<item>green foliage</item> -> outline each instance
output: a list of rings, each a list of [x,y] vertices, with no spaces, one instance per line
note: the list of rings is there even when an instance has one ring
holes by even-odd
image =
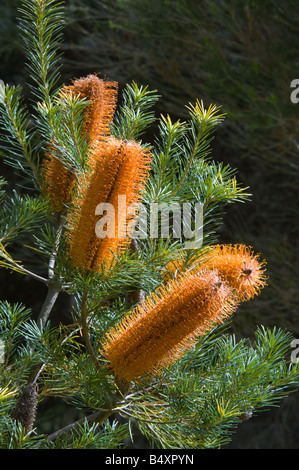
[[[18,349],[22,342],[22,338],[21,325],[29,320],[31,313],[31,311],[27,309],[22,305],[17,304],[12,306],[7,302],[0,302],[0,323],[1,339],[4,345],[5,353],[5,362],[8,364],[11,358]]]
[[[30,119],[28,111],[25,106],[21,94],[20,87],[11,86],[6,86],[4,91],[1,86],[1,95],[0,105],[1,107],[0,122],[2,128],[5,132],[6,138],[1,140],[1,147],[5,152],[5,161],[17,170],[21,170],[28,179],[33,175],[35,180],[38,180],[38,155],[35,148],[34,141],[34,133],[30,127]]]
[[[240,187],[235,177],[235,170],[221,163],[217,163],[210,158],[211,144],[216,127],[220,125],[224,118],[223,114],[219,114],[219,108],[211,105],[206,111],[203,104],[197,101],[195,105],[188,105],[190,120],[185,122],[177,121],[173,123],[170,116],[162,116],[159,122],[159,139],[155,139],[154,158],[151,175],[144,196],[144,202],[148,203],[169,204],[176,202],[183,203],[188,202],[194,205],[198,203],[203,204],[204,232],[203,243],[207,244],[215,241],[214,231],[220,227],[224,207],[228,204],[237,201],[244,201],[249,197],[244,188]]]
[[[21,15],[19,25],[25,45],[28,61],[28,66],[32,80],[33,78],[33,92],[37,98],[49,105],[51,101],[51,94],[55,92],[59,75],[59,57],[58,50],[62,37],[62,32],[64,25],[64,12],[63,3],[55,0],[47,1],[37,0],[32,2],[23,2],[22,6],[19,10]],[[32,22],[33,17],[36,20]]]
[[[154,446],[165,448],[217,448],[228,442],[244,415],[275,405],[299,384],[298,365],[289,362],[291,335],[279,329],[258,328],[253,345],[248,339],[238,340],[221,328],[200,339],[197,345],[173,366],[157,377],[147,378],[128,389],[111,376],[105,360],[98,352],[101,340],[108,329],[138,303],[130,294],[152,293],[163,281],[163,269],[168,262],[177,257],[185,239],[174,240],[172,236],[155,240],[144,239],[133,252],[130,246],[124,254],[116,254],[113,268],[87,274],[72,267],[67,257],[64,219],[53,216],[47,200],[40,190],[42,156],[51,143],[55,157],[76,175],[85,170],[88,148],[83,129],[86,101],[59,92],[58,47],[61,41],[63,14],[61,3],[51,0],[23,0],[20,24],[32,80],[31,87],[35,100],[32,113],[28,111],[20,89],[7,85],[1,96],[1,125],[5,132],[2,140],[6,161],[34,183],[30,189],[1,193],[1,265],[42,283],[47,287],[47,295],[37,319],[32,309],[20,303],[0,302],[0,341],[4,343],[5,357],[0,366],[0,447],[9,449],[48,448],[124,448],[124,440],[133,435],[133,422]],[[152,144],[153,164],[148,184],[143,193],[143,203],[199,202],[203,204],[204,218],[204,246],[216,239],[224,209],[228,204],[248,199],[248,195],[236,180],[235,170],[211,159],[211,144],[214,133],[223,120],[218,107],[211,105],[207,110],[199,100],[188,106],[188,121],[173,121],[168,115],[157,119],[153,110],[158,98],[157,92],[133,83],[126,86],[112,128],[113,134],[124,139],[142,139],[153,123],[157,124],[159,135]],[[42,432],[42,414],[37,416],[35,427],[27,432],[21,422],[13,418],[23,386],[38,383],[38,403],[56,397],[84,416],[64,429],[53,429],[48,433]],[[12,242],[21,243],[23,235],[33,238],[31,249],[39,255],[47,269],[46,278],[24,267],[23,261],[15,261],[11,248]],[[51,321],[56,298],[63,293],[70,303],[63,307],[57,323]],[[108,419],[118,413],[127,420],[125,425]],[[26,255],[28,247],[23,245],[22,255]],[[68,320],[64,322],[62,314],[66,312]]]
[[[0,448],[5,449],[36,449],[40,447],[42,436],[38,436],[32,431],[26,433],[23,427],[17,422],[10,419],[4,419],[4,421],[0,426]]]
[[[119,426],[117,422],[110,423],[106,422],[101,429],[96,424],[90,425],[85,421],[82,425],[79,425],[77,431],[71,431],[70,435],[61,437],[58,438],[58,448],[67,449],[116,449],[122,446],[122,443],[127,434],[127,425]]]
[[[60,97],[55,99],[48,105],[45,101],[37,107],[40,115],[38,120],[42,136],[45,142],[48,142],[51,149],[51,155],[61,161],[65,167],[73,173],[79,172],[85,168],[88,148],[87,147],[87,140],[82,128],[84,112],[88,103],[88,101],[64,92]]]
[[[17,237],[19,238],[22,232],[33,232],[40,226],[40,222],[45,218],[45,213],[48,208],[46,201],[38,197],[33,198],[27,195],[22,196],[15,191],[14,190],[12,196],[8,197],[3,203],[0,210],[0,215],[2,223],[0,231],[0,242],[5,245],[5,244],[10,243]]]
[[[148,87],[138,86],[133,80],[132,84],[128,84],[124,89],[122,103],[118,111],[115,116],[112,131],[116,135],[124,139],[131,140],[138,140],[144,131],[155,121],[155,117],[153,111],[150,110],[151,108],[159,98],[155,91],[148,90]]]

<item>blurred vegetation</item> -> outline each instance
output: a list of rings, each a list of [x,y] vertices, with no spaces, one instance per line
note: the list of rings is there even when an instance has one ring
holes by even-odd
[[[269,286],[257,299],[241,308],[233,323],[236,335],[251,335],[257,324],[279,325],[299,335],[298,307],[299,293],[298,233],[299,195],[298,106],[290,101],[290,83],[299,74],[299,3],[294,0],[279,1],[275,0],[214,0],[75,0],[66,2],[66,26],[64,42],[63,80],[95,72],[99,72],[122,85],[133,80],[158,90],[162,97],[159,110],[178,118],[187,118],[182,112],[186,103],[200,99],[220,105],[228,117],[219,129],[214,144],[213,159],[229,163],[239,171],[238,180],[250,188],[253,202],[234,206],[229,209],[220,238],[225,242],[245,242],[261,252],[268,264]],[[24,84],[28,77],[24,76],[24,57],[18,34],[15,18],[18,0],[2,1],[0,8],[0,78],[8,82]],[[294,404],[289,414],[294,416]]]

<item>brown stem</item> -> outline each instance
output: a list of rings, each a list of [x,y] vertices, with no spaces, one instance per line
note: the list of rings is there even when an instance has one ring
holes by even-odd
[[[114,408],[109,408],[111,409],[100,410],[86,417],[84,417],[75,422],[68,425],[62,428],[51,434],[47,437],[47,440],[52,441],[54,440],[62,434],[70,430],[76,429],[79,425],[87,421],[91,423],[96,423],[100,424],[106,420],[114,411]]]
[[[54,284],[50,285],[49,284],[48,292],[45,300],[37,320],[37,324],[40,329],[45,325],[51,312],[54,305],[59,294],[61,290],[61,287]]]
[[[126,381],[122,381],[117,384],[117,391],[111,398],[111,400],[107,406],[108,407],[97,411],[70,424],[56,431],[48,436],[46,440],[53,441],[62,434],[68,431],[75,429],[79,426],[86,421],[90,423],[94,423],[99,424],[103,423],[108,417],[118,410],[118,406],[123,402],[125,397],[128,393],[130,389],[131,383]]]

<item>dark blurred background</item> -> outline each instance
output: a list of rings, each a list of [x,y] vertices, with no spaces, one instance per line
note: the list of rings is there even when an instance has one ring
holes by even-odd
[[[66,0],[66,24],[64,36],[61,83],[92,73],[98,73],[120,83],[120,89],[131,80],[157,90],[162,96],[156,111],[184,121],[188,116],[185,105],[202,99],[207,108],[212,103],[221,106],[227,116],[214,138],[212,159],[225,162],[238,170],[237,178],[252,194],[251,202],[237,203],[228,208],[218,240],[227,243],[244,243],[251,246],[267,260],[269,281],[266,289],[253,301],[243,304],[233,321],[232,328],[237,337],[252,337],[257,325],[278,326],[290,331],[299,338],[298,305],[299,293],[298,234],[299,197],[298,188],[299,171],[298,130],[299,105],[291,102],[291,81],[299,77],[299,2],[292,0],[281,2],[277,0],[231,0],[227,1],[175,0]],[[299,394],[296,392],[283,402],[281,407],[256,416],[242,424],[228,448],[299,448]],[[27,95],[28,73],[24,65],[24,55],[16,20],[20,3],[16,0],[0,0],[0,79],[11,84],[22,84]],[[1,270],[0,275],[0,298],[23,302],[37,312],[46,294],[34,282]],[[17,175],[0,161],[0,171],[14,186]]]

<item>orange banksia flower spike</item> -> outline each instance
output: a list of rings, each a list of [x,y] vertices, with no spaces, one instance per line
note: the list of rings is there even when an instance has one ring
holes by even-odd
[[[240,244],[238,245],[218,245],[212,248],[206,257],[204,266],[208,269],[215,269],[221,276],[231,287],[235,292],[240,301],[245,301],[250,299],[260,293],[261,289],[266,285],[265,266],[265,262],[260,260],[260,256],[254,253],[251,247]]]
[[[194,343],[200,334],[205,334],[217,323],[221,322],[233,313],[237,306],[231,297],[231,291],[227,284],[222,281],[215,271],[204,271],[197,274],[189,274],[182,277],[179,281],[173,280],[166,286],[160,287],[153,295],[149,296],[107,334],[102,343],[101,351],[117,379],[132,380],[137,380],[144,375],[158,372],[163,368],[171,364],[186,352]]]
[[[75,267],[90,269],[97,246],[101,240],[96,236],[95,229],[98,218],[95,214],[97,205],[107,200],[119,170],[123,157],[122,142],[110,136],[105,142],[100,142],[90,157],[90,172],[79,177],[77,185],[77,190],[73,198],[72,207],[68,215],[67,228],[67,232],[69,249],[69,256],[72,263]]]
[[[126,249],[130,239],[130,234],[128,231],[129,222],[135,217],[133,213],[129,214],[128,207],[141,202],[142,191],[146,184],[148,178],[152,156],[149,150],[142,147],[140,144],[133,141],[124,141],[122,149],[123,151],[123,158],[117,175],[107,201],[114,209],[114,230],[115,236],[102,238],[98,244],[92,266],[96,269],[103,261],[108,266],[114,257],[112,253],[116,254],[118,249],[120,253]]]
[[[89,143],[90,151],[97,145],[98,140],[110,134],[110,126],[112,122],[116,106],[118,85],[116,82],[103,80],[94,75],[89,76],[75,80],[71,86],[64,86],[60,93],[70,92],[83,98],[86,98],[90,103],[87,107],[83,131],[86,132]],[[49,195],[55,212],[60,212],[64,209],[64,205],[69,202],[71,193],[76,177],[69,169],[65,167],[62,161],[49,149],[43,166],[43,189],[44,193]]]
[[[69,215],[68,226],[69,254],[72,264],[77,267],[98,270],[103,262],[107,267],[114,257],[113,253],[120,252],[125,249],[129,241],[126,231],[131,216],[121,216],[126,213],[128,205],[140,202],[141,193],[147,180],[151,159],[150,153],[140,145],[134,142],[121,141],[113,137],[108,137],[105,141],[99,142],[95,150],[90,157],[90,173],[82,177],[78,183],[78,191],[73,200],[72,209]],[[114,233],[108,237],[98,237],[96,227],[99,222],[99,215],[96,215],[96,208],[103,203],[109,203],[113,209]],[[125,207],[118,207],[119,196],[125,199]]]
[[[95,75],[88,75],[87,77],[76,79],[71,86],[65,87],[65,90],[69,90],[76,95],[86,99],[91,102],[87,107],[85,123],[84,129],[87,134],[90,141],[90,146],[94,145],[100,137],[110,134],[110,126],[112,122],[117,102],[118,82],[104,80],[99,78]]]

